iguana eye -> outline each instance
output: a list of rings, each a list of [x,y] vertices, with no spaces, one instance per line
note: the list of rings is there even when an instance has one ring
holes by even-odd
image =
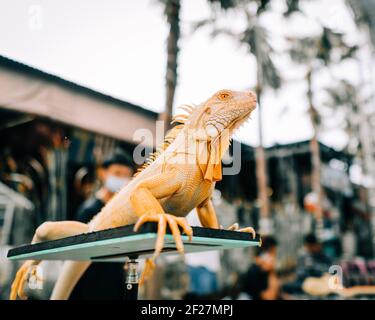
[[[230,94],[228,93],[220,93],[218,96],[219,99],[221,100],[225,100],[229,98],[230,96]]]

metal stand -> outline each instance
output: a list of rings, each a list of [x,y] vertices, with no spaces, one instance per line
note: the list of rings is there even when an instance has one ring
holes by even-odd
[[[138,281],[139,283],[137,268],[138,263],[137,258],[138,257],[129,257],[129,260],[125,263],[125,267],[127,271],[127,273],[125,285],[125,292],[124,299],[127,300],[137,300],[138,298]]]

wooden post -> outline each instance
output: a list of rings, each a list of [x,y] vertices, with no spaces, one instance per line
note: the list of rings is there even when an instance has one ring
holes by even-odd
[[[317,224],[317,237],[320,238],[323,230],[323,216],[322,199],[321,176],[321,172],[320,149],[318,139],[318,133],[319,117],[318,113],[313,104],[312,79],[312,67],[310,67],[307,74],[307,79],[308,89],[307,94],[309,106],[309,113],[311,122],[313,129],[313,136],[310,142],[311,163],[312,167],[311,174],[312,191],[316,194],[317,198],[316,208],[315,212],[315,216]]]
[[[258,84],[256,89],[258,104],[258,131],[259,143],[256,149],[256,173],[258,193],[258,199],[260,202],[260,212],[262,218],[269,218],[269,204],[267,192],[267,173],[266,158],[264,149],[263,144],[263,134],[262,117],[261,102],[262,90],[260,82],[261,81],[260,70],[258,73]],[[257,67],[260,69],[260,66]]]

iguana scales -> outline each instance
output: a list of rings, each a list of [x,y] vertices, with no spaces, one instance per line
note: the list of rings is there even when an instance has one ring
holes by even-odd
[[[72,221],[46,222],[37,228],[32,243],[56,239],[135,223],[135,231],[145,222],[153,221],[158,223],[158,231],[153,258],[147,259],[141,280],[149,276],[154,266],[154,261],[163,248],[165,231],[168,224],[173,235],[178,251],[183,254],[183,246],[179,226],[191,239],[192,231],[185,218],[188,213],[195,208],[203,227],[220,228],[211,199],[210,198],[216,181],[222,180],[221,158],[229,147],[232,133],[247,120],[256,106],[256,97],[254,93],[228,90],[221,90],[200,105],[195,106],[185,105],[181,107],[187,113],[177,115],[173,121],[180,123],[168,132],[163,144],[137,174],[133,177],[132,181],[116,194],[88,224]],[[67,299],[77,282],[91,263],[84,261],[66,261],[53,290],[51,299]],[[12,285],[10,299],[26,298],[24,290],[30,272],[35,272],[35,267],[40,261],[28,260],[19,269]],[[255,231],[250,227],[238,230],[238,225],[234,224],[229,229],[253,233],[255,238]]]

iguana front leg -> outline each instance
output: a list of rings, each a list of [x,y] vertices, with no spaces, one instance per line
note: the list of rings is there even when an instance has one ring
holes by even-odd
[[[196,208],[197,210],[198,216],[201,223],[203,227],[214,228],[218,229],[219,228],[220,228],[215,210],[211,200],[207,200],[201,205]],[[234,224],[230,226],[227,230],[230,230],[244,232],[248,232],[252,234],[253,238],[255,238],[256,234],[255,230],[251,227],[247,227],[245,228],[239,229],[238,223],[234,223]]]
[[[201,205],[196,208],[199,219],[203,227],[219,229],[219,225],[216,213],[211,200],[207,200]]]
[[[134,190],[130,197],[131,204],[136,215],[140,217],[133,230],[137,231],[141,225],[148,221],[157,222],[158,224],[157,239],[155,245],[155,251],[152,258],[146,260],[146,264],[140,280],[141,284],[149,277],[155,265],[154,261],[163,248],[167,223],[170,228],[175,241],[177,249],[182,255],[184,251],[179,226],[181,226],[183,230],[191,240],[192,234],[192,229],[188,224],[185,218],[166,213],[160,204],[158,200],[171,196],[181,188],[181,181],[176,170],[171,170],[149,178],[141,182]]]

